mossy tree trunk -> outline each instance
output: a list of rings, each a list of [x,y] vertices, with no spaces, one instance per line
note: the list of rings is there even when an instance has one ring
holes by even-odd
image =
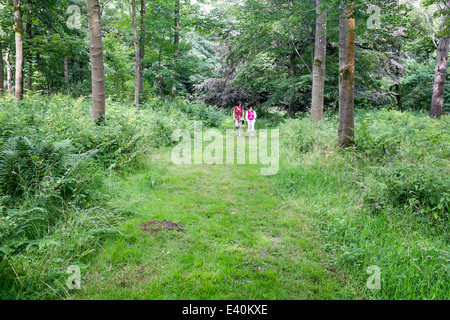
[[[317,0],[316,2],[317,12],[318,16],[316,20],[316,28],[314,56],[313,71],[312,100],[311,107],[311,118],[314,120],[319,121],[323,119],[324,99],[324,85],[326,65],[326,56],[327,34],[326,20],[327,14],[325,10],[323,10],[322,4],[322,0]]]

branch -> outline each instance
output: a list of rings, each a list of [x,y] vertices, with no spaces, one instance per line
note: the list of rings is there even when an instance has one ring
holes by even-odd
[[[420,13],[425,17],[428,27],[435,33],[433,34],[439,35],[437,31],[432,27],[428,16],[425,12],[418,12]]]
[[[292,44],[297,54],[300,58],[304,64],[308,69],[310,73],[311,75],[312,73],[312,71],[311,70],[302,57],[298,51],[296,45],[295,45],[293,37],[291,37]]]
[[[414,59],[417,60],[421,60],[425,61],[433,73],[435,72],[435,71],[430,64],[429,65],[428,59],[427,59],[420,57],[415,56],[411,54],[408,54],[409,57]]]
[[[435,35],[439,36],[439,34],[431,25],[428,15],[424,12],[418,12],[421,14],[425,17],[428,27],[432,30]],[[437,50],[438,46],[435,40],[434,36],[431,37],[431,38],[434,45]]]

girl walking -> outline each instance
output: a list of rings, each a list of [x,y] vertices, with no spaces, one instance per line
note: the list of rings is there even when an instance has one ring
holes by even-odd
[[[239,101],[237,106],[234,107],[233,115],[234,123],[235,121],[236,132],[236,136],[241,136],[242,130],[242,126],[244,118],[244,108],[241,101]]]
[[[246,119],[248,126],[248,131],[250,135],[250,137],[253,137],[255,131],[256,113],[251,106],[250,108],[246,113]]]

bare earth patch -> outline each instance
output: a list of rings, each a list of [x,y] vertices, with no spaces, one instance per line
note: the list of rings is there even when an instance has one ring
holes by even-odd
[[[159,232],[163,230],[176,231],[180,232],[184,231],[184,225],[181,223],[176,223],[169,221],[163,221],[153,220],[151,221],[142,223],[139,228],[145,232],[155,233]]]

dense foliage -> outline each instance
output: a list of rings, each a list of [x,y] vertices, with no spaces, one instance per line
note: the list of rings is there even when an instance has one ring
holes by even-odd
[[[240,100],[257,111],[257,128],[280,128],[283,145],[280,173],[270,180],[279,196],[289,200],[288,204],[307,212],[334,264],[359,280],[362,276],[354,271],[374,260],[385,269],[389,281],[401,283],[396,292],[367,292],[366,288],[356,288],[370,298],[447,298],[449,283],[445,274],[449,269],[450,170],[449,93],[444,94],[444,115],[438,119],[428,117],[433,92],[439,41],[449,35],[448,20],[441,24],[447,11],[435,9],[438,1],[361,0],[353,3],[356,28],[354,101],[356,108],[355,139],[347,150],[336,145],[339,102],[339,36],[340,0],[323,0],[323,10],[327,11],[326,70],[324,83],[325,119],[319,122],[310,121],[314,59],[316,19],[320,13],[314,0],[239,0],[223,1],[155,0],[146,2],[146,17],[139,10],[134,24],[130,0],[100,0],[102,47],[104,60],[106,92],[106,111],[97,122],[91,119],[92,90],[91,63],[86,0],[21,0],[22,26],[15,22],[13,0],[0,0],[0,56],[4,86],[0,92],[0,299],[65,298],[70,296],[65,283],[67,266],[73,264],[86,268],[89,260],[107,238],[120,234],[120,221],[134,214],[123,207],[125,200],[111,181],[119,181],[125,175],[145,169],[143,183],[153,187],[159,180],[151,158],[173,143],[171,136],[175,129],[193,130],[193,121],[202,121],[205,128],[230,129],[232,107]],[[24,46],[23,73],[25,92],[23,100],[13,96],[18,49],[16,37],[23,34]],[[143,91],[136,104],[136,77],[139,66],[143,69]],[[136,64],[135,35],[143,50],[140,65]],[[373,18],[373,7],[382,9],[378,23]],[[311,203],[296,203],[302,194],[311,199]],[[403,228],[408,232],[404,241],[398,233]],[[384,237],[393,243],[379,243]]]
[[[290,120],[280,126],[283,145],[283,164],[276,179],[281,193],[285,198],[296,203],[301,198],[310,200],[296,205],[314,219],[315,228],[323,242],[322,248],[331,254],[334,268],[345,271],[349,278],[356,279],[358,283],[357,292],[364,292],[365,297],[372,299],[447,299],[449,285],[450,257],[450,174],[450,141],[448,116],[437,122],[420,114],[383,111],[358,112],[356,144],[352,151],[341,152],[333,139],[337,125],[337,118],[329,113],[323,122],[313,123],[307,118]],[[366,287],[367,277],[365,271],[369,265],[379,266],[382,274],[382,290],[371,290]]]
[[[90,120],[90,102],[85,98],[72,99],[62,95],[55,95],[50,98],[34,95],[17,104],[10,95],[1,99],[0,122],[0,292],[0,298],[14,298],[41,297],[59,297],[66,292],[65,283],[60,283],[65,275],[65,266],[76,262],[80,265],[108,235],[117,233],[116,227],[119,221],[129,214],[109,200],[109,192],[105,182],[106,177],[136,168],[152,150],[172,144],[171,135],[175,128],[193,129],[192,120],[203,120],[209,126],[218,126],[224,115],[220,110],[206,106],[202,103],[194,104],[181,100],[177,103],[162,102],[158,100],[146,104],[139,110],[127,104],[108,102],[108,115],[100,127]],[[30,269],[36,268],[43,264],[42,272],[30,273]],[[16,279],[15,272],[25,279],[25,283]]]

